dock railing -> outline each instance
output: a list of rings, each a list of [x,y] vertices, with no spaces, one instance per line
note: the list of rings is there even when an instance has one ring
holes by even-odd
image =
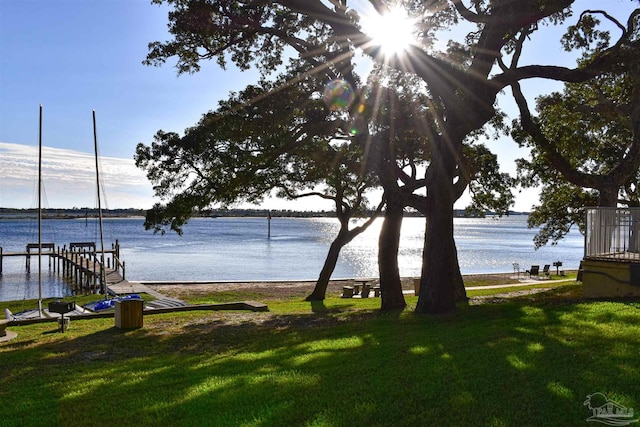
[[[586,226],[584,252],[584,258],[604,258],[612,260],[621,260],[640,259],[640,208],[586,208]]]
[[[120,259],[120,246],[118,240],[110,248],[104,250],[104,264],[101,262],[103,258],[103,251],[97,250],[95,242],[73,242],[66,246],[55,248],[55,243],[27,244],[25,251],[15,252],[6,252],[0,246],[0,276],[3,272],[3,260],[7,257],[24,257],[26,271],[30,272],[30,257],[40,254],[49,258],[49,269],[57,270],[64,276],[69,279],[69,285],[74,292],[99,289],[103,292],[107,285],[104,281],[117,280],[115,281],[125,280],[125,262]]]

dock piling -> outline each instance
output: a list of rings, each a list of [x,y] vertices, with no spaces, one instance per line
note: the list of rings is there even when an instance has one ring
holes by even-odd
[[[101,291],[107,288],[105,282],[108,273],[110,276],[109,281],[123,281],[125,274],[125,263],[119,260],[120,245],[116,239],[116,243],[111,245],[111,249],[106,249],[100,253],[104,258],[104,263],[99,259],[95,243],[91,242],[78,242],[56,248],[54,243],[27,244],[25,252],[6,252],[0,246],[0,274],[2,274],[4,258],[14,256],[25,256],[25,268],[27,273],[31,273],[31,257],[36,254],[33,249],[38,250],[40,254],[49,257],[49,268],[68,278],[73,292],[83,289],[90,291]]]

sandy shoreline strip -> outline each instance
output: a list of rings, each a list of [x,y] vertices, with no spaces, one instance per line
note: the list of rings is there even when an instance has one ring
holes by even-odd
[[[316,280],[249,280],[243,281],[221,280],[212,280],[210,281],[140,281],[131,283],[140,283],[165,295],[177,298],[187,295],[194,296],[218,292],[238,291],[255,293],[257,297],[299,296],[306,296],[313,291]],[[490,282],[494,280],[499,284],[511,283],[519,285],[528,285],[546,282],[542,280],[530,280],[527,274],[521,272],[519,276],[513,273],[495,273],[463,275],[465,282],[480,281]],[[352,283],[356,280],[368,279],[376,282],[378,278],[351,278],[349,279],[332,279],[327,288],[327,293],[340,294],[344,285]],[[401,277],[403,289],[413,291],[415,277]]]
[[[130,280],[134,283],[149,284],[173,284],[182,283],[187,284],[191,283],[196,284],[211,284],[248,283],[281,283],[285,282],[298,283],[306,283],[311,282],[315,283],[317,279],[258,279],[236,280],[232,279],[228,280],[221,280],[214,279],[210,280],[169,280],[165,281],[159,280]],[[510,273],[483,273],[463,274],[462,277],[499,277],[501,278],[515,276],[515,273],[508,272]],[[378,280],[378,277],[352,277],[350,278],[332,278],[331,282],[339,282],[361,280]],[[408,277],[402,277],[401,280],[412,280],[419,276],[410,276]],[[519,276],[524,277],[527,273],[521,272]]]
[[[165,286],[186,285],[197,286],[206,285],[217,286],[234,285],[238,286],[263,285],[281,285],[285,284],[294,285],[300,285],[315,284],[317,279],[292,279],[288,280],[284,279],[268,280],[263,280],[257,279],[255,280],[169,280],[165,281],[159,280],[131,280],[130,283],[137,283],[149,286]],[[519,276],[514,273],[489,273],[463,274],[463,279],[468,280],[496,280],[513,279],[515,284],[519,280],[524,280],[528,278],[526,273],[520,272]],[[339,278],[331,279],[330,283],[343,284],[366,280],[377,282],[378,277],[356,277],[352,278]],[[409,285],[413,286],[413,281],[419,277],[414,276],[410,277],[401,277],[402,285]]]

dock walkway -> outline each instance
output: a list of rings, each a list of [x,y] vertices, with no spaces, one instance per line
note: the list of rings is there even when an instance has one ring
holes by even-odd
[[[49,256],[48,263],[50,269],[57,270],[72,281],[72,291],[80,293],[93,292],[107,293],[115,297],[145,293],[155,298],[151,301],[145,301],[144,314],[156,314],[177,311],[206,310],[235,310],[268,311],[267,305],[259,302],[247,301],[213,304],[200,304],[192,305],[178,299],[168,297],[141,283],[127,281],[125,277],[125,264],[120,259],[119,244],[117,240],[111,249],[96,251],[95,242],[77,242],[56,250],[53,243],[39,244],[28,244],[25,252],[4,252],[0,246],[0,276],[2,272],[2,261],[4,257],[25,257],[25,268],[30,272],[30,257],[35,256]],[[5,315],[8,325],[15,325],[57,321],[61,314],[51,313],[45,308],[47,315],[43,316],[39,309],[26,310],[15,314],[5,309]],[[77,319],[114,316],[114,309],[96,313],[81,307],[65,315]],[[35,248],[37,252],[31,252]]]
[[[183,307],[189,305],[185,302],[178,299],[168,297],[141,283],[135,282],[130,282],[123,279],[117,271],[113,270],[106,273],[106,283],[109,294],[118,296],[130,294],[136,294],[145,293],[156,298],[155,300],[146,302],[147,308],[158,309]]]
[[[109,248],[98,251],[94,242],[72,242],[67,246],[55,248],[55,243],[44,243],[38,244],[30,243],[26,245],[26,250],[17,252],[6,252],[0,246],[0,276],[3,272],[3,259],[9,257],[24,257],[26,271],[31,272],[31,257],[48,257],[48,267],[70,279],[72,292],[93,292],[97,291],[104,292],[103,273],[111,276],[115,272],[118,277],[113,278],[112,283],[125,280],[125,263],[120,260],[120,248],[118,240]]]

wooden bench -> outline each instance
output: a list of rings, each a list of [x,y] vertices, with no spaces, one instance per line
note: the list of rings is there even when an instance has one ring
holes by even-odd
[[[352,286],[343,286],[343,291],[342,298],[352,298],[354,294],[354,287]]]

